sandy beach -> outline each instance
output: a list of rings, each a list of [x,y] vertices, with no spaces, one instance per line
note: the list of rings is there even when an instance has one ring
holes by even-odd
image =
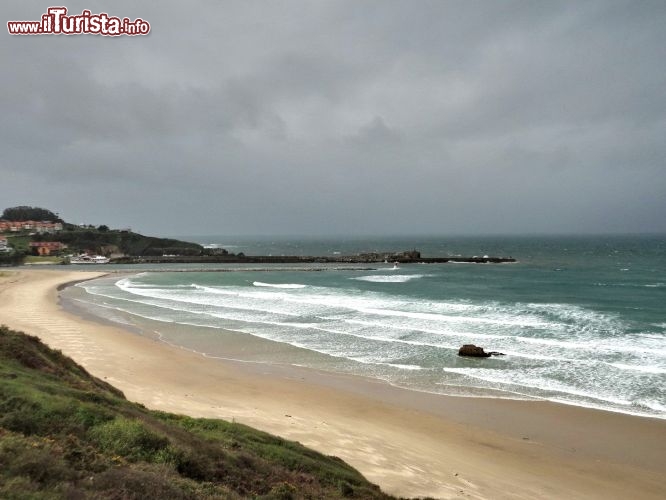
[[[390,494],[413,497],[496,499],[507,498],[663,498],[666,491],[666,421],[541,402],[447,397],[398,389],[383,383],[357,377],[332,375],[312,370],[210,359],[118,327],[82,318],[63,309],[58,302],[58,287],[73,281],[96,278],[102,273],[36,269],[0,272],[0,324],[38,336],[51,347],[62,350],[96,376],[121,389],[129,399],[151,408],[194,416],[230,419],[297,441],[326,454],[341,457]]]

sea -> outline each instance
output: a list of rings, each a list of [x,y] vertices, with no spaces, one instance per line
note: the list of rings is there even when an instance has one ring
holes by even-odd
[[[647,417],[666,418],[666,235],[629,235],[625,236],[361,237],[336,238],[193,236],[181,238],[247,255],[349,255],[365,252],[417,250],[425,257],[452,256],[512,256],[517,262],[501,264],[402,264],[397,267],[391,262],[368,265],[187,265],[99,266],[107,271],[119,271],[101,279],[80,283],[63,291],[63,298],[74,308],[122,325],[138,333],[215,358],[295,366],[368,377],[411,390],[457,396],[543,400]],[[458,357],[458,349],[464,344],[473,344],[505,355],[481,359]]]

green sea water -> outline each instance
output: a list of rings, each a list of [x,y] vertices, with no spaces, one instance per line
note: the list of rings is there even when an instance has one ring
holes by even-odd
[[[239,265],[201,267],[194,272],[174,272],[170,266],[129,267],[137,273],[83,283],[66,292],[69,300],[90,312],[126,324],[170,342],[213,356],[265,363],[284,363],[378,378],[409,389],[446,394],[547,400],[666,419],[666,236],[423,238],[238,238],[208,236],[189,239],[251,255],[343,255],[372,251],[420,250],[423,256],[514,256],[516,264],[408,264],[395,269],[391,263],[364,270],[310,266],[313,270],[274,265],[255,271]],[[506,355],[485,359],[459,358],[457,349],[469,342]]]

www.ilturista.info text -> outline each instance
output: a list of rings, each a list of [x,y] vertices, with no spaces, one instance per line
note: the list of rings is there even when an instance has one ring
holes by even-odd
[[[64,34],[68,35],[83,34],[89,34],[109,36],[134,35],[147,35],[150,31],[150,24],[139,17],[133,21],[126,17],[122,19],[105,13],[92,14],[90,10],[83,10],[80,15],[67,15],[67,7],[49,7],[39,21],[7,21],[9,34],[16,35],[39,35]]]

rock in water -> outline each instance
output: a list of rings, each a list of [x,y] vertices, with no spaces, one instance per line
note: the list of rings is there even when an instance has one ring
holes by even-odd
[[[502,354],[500,353],[486,353],[482,347],[479,347],[472,344],[467,344],[462,346],[459,350],[458,354],[459,356],[480,357],[489,357],[493,354]]]

